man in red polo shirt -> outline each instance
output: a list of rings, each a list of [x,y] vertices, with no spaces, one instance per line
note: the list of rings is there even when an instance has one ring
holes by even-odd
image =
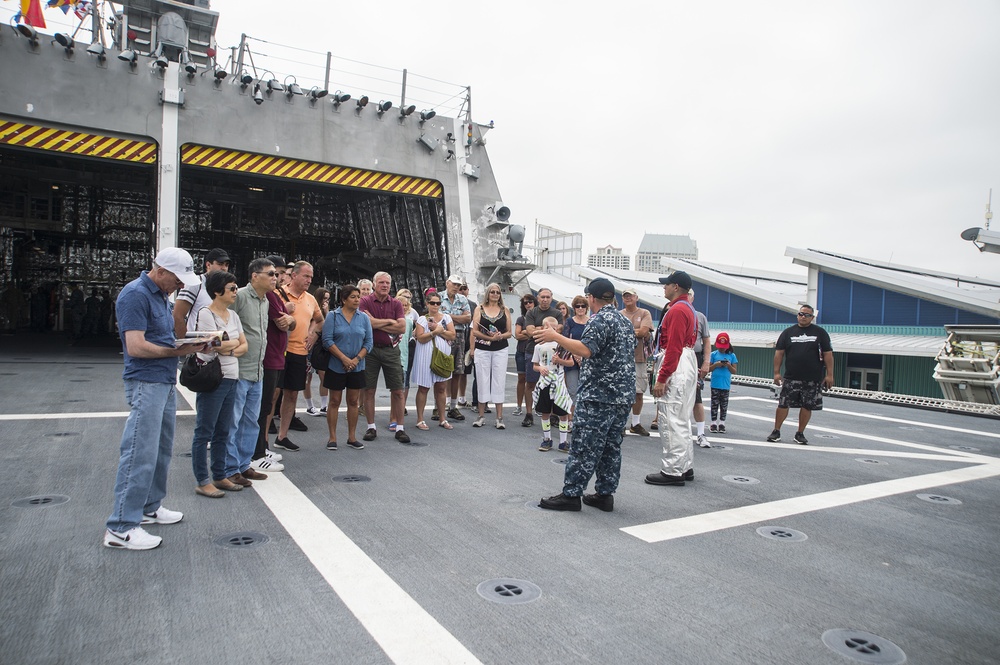
[[[690,433],[690,424],[697,386],[698,372],[696,357],[693,348],[696,339],[697,319],[695,311],[687,297],[692,285],[691,277],[681,270],[659,280],[664,286],[664,295],[670,303],[667,313],[663,318],[660,337],[663,350],[659,366],[653,371],[656,377],[653,392],[656,401],[663,452],[662,469],[645,477],[646,484],[683,486],[686,480],[693,480],[693,444]]]
[[[404,393],[403,376],[399,346],[400,337],[406,329],[402,303],[390,295],[391,277],[387,272],[377,272],[374,277],[374,292],[361,299],[359,309],[369,316],[373,332],[374,345],[365,362],[366,388],[364,395],[365,416],[368,424],[362,440],[371,441],[378,437],[374,420],[375,408],[375,395],[380,368],[391,397],[390,421],[396,423],[395,438],[401,443],[409,443],[410,439],[404,430]]]

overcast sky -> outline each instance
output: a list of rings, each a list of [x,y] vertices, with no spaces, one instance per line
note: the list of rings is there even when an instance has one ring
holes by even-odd
[[[219,47],[237,45],[241,31],[272,44],[252,43],[261,62],[281,75],[297,72],[300,80],[318,77],[325,58],[302,51],[294,57],[314,66],[265,59],[287,45],[411,72],[411,85],[429,85],[414,74],[472,87],[475,121],[497,123],[486,139],[503,200],[533,238],[533,222],[584,233],[584,254],[610,243],[634,255],[644,232],[689,234],[698,241],[701,260],[794,271],[784,247],[808,247],[973,275],[1000,277],[1000,255],[981,254],[958,234],[967,227],[982,226],[990,187],[1000,210],[1000,1],[936,1],[638,2],[582,3],[526,1],[441,3],[393,0],[336,3],[312,1],[211,0],[212,9],[220,13]],[[376,76],[398,81],[398,72],[370,70]]]

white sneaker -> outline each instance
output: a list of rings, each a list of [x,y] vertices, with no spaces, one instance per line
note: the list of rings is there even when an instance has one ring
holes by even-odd
[[[274,462],[279,462],[283,459],[283,455],[279,453],[275,453],[270,450],[266,450],[266,457],[269,461]]]
[[[266,457],[251,461],[250,467],[257,471],[264,473],[273,472],[280,472],[284,470],[284,465],[276,461],[272,461]]]
[[[321,416],[326,415],[318,408],[314,407],[310,407],[306,409],[306,414],[313,416]]]
[[[479,428],[484,426],[486,421],[485,417],[480,416],[482,417],[477,418],[473,423],[472,426],[475,427]]]
[[[183,519],[183,513],[178,511],[173,511],[160,506],[154,514],[143,514],[141,524],[145,525],[152,524],[162,524],[160,525],[173,524],[179,522]]]
[[[140,527],[135,527],[123,533],[115,532],[108,529],[104,537],[103,543],[104,547],[136,550],[147,550],[157,548],[162,542],[162,538],[150,534]]]
[[[495,425],[496,429],[501,430],[505,429],[505,426],[503,421],[501,417],[500,419],[497,419]]]
[[[699,447],[704,448],[711,448],[711,445],[708,439],[704,435],[700,435],[696,437],[695,441]]]

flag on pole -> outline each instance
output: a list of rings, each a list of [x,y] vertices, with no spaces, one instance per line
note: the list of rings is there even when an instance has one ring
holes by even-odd
[[[22,20],[28,25],[38,28],[45,28],[46,26],[43,14],[40,0],[21,0],[21,12],[16,18],[18,23]]]

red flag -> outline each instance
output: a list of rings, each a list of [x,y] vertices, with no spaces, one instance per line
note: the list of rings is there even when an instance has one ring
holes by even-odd
[[[21,9],[22,17],[25,23],[36,28],[46,28],[40,0],[21,0]]]

